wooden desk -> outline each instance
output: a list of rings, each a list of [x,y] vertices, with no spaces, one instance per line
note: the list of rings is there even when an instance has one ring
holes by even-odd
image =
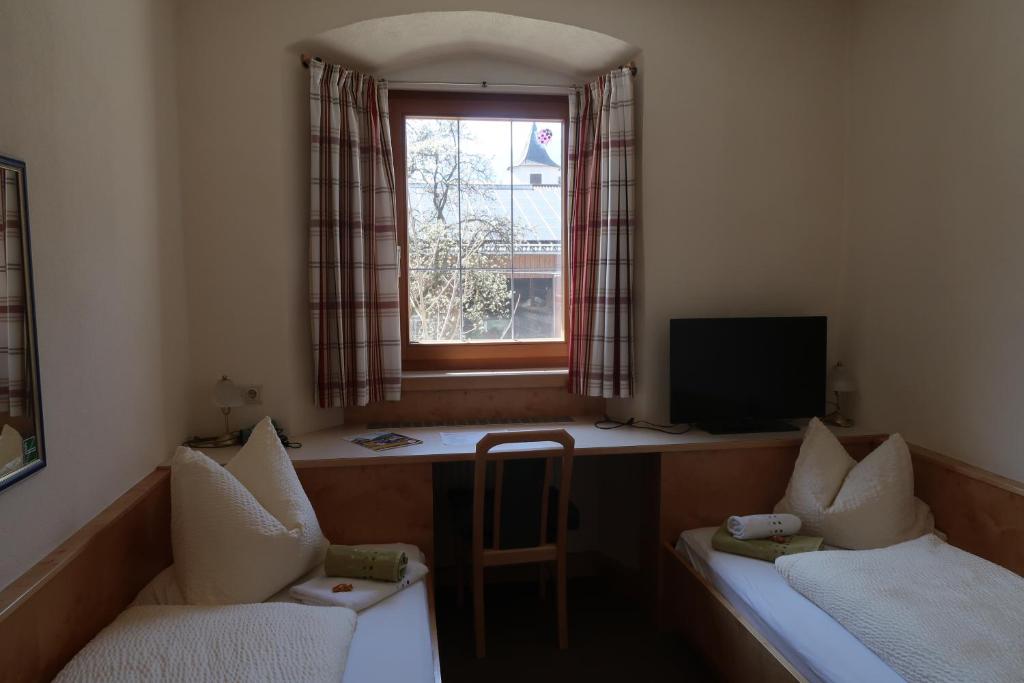
[[[297,469],[378,464],[412,464],[467,461],[473,460],[476,440],[488,432],[519,431],[545,429],[565,429],[575,438],[577,456],[667,453],[728,450],[741,450],[798,446],[803,436],[803,431],[733,435],[712,435],[697,429],[681,435],[673,435],[632,427],[604,430],[595,427],[596,416],[575,417],[573,422],[514,425],[481,425],[465,427],[442,427],[369,430],[363,425],[334,427],[293,437],[302,447],[288,451]],[[422,440],[422,444],[376,453],[347,440],[357,435],[392,431]],[[866,443],[877,439],[878,434],[857,427],[832,429],[845,443],[860,442]],[[239,450],[235,447],[204,450],[206,454],[218,462],[225,463]],[[467,438],[465,443],[454,445],[443,441],[442,434],[463,434],[477,438]],[[501,448],[510,450],[529,450],[537,447],[527,444],[516,444]]]
[[[601,551],[597,552],[619,571],[639,571],[645,594],[653,600],[657,584],[658,548],[687,528],[720,524],[729,515],[769,511],[785,488],[803,436],[802,431],[735,435],[712,435],[697,429],[678,436],[629,426],[605,431],[594,426],[596,416],[586,416],[562,423],[369,430],[362,424],[332,428],[293,437],[304,446],[288,450],[326,536],[334,543],[407,542],[418,544],[433,562],[435,558],[434,464],[473,461],[476,441],[486,433],[563,428],[576,440],[576,457],[623,455],[637,456],[628,466],[621,463],[603,473],[598,515],[604,519],[600,531],[617,538],[599,540],[620,550],[618,560]],[[390,430],[422,440],[422,444],[376,453],[348,440],[356,435]],[[878,443],[879,436],[862,429],[834,429],[845,445],[858,457]],[[237,447],[204,451],[223,464],[237,453]],[[501,449],[528,451],[539,447],[533,444],[511,444]],[[620,479],[629,480],[634,489],[626,496]],[[463,435],[456,444],[447,435]]]

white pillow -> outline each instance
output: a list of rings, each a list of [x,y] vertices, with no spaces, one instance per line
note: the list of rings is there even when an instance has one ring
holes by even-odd
[[[816,418],[810,422],[784,497],[774,508],[775,513],[792,513],[802,520],[801,534],[822,536],[826,544],[849,549],[880,548],[913,539],[934,530],[933,517],[927,505],[915,497],[911,455],[900,434],[894,434],[859,463],[849,455],[832,432]]]
[[[275,444],[265,438],[267,430],[277,439],[269,420],[265,419],[254,430],[253,436],[225,469],[200,452],[182,447],[178,449],[171,466],[173,571],[166,571],[156,578],[167,582],[175,578],[182,595],[189,604],[213,605],[261,602],[301,576],[322,559],[327,543],[321,533],[314,514],[279,440]],[[236,469],[242,478],[236,477],[230,469]]]
[[[293,465],[269,417],[265,417],[254,428],[247,442],[226,466],[227,471],[234,475],[255,497],[263,507],[287,528],[299,530],[302,547],[299,560],[303,567],[302,573],[324,560],[328,542],[321,531],[316,515],[300,482]]]

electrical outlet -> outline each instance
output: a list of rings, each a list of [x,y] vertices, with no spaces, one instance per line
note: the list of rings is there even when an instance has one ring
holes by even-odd
[[[250,405],[262,405],[262,385],[248,385],[243,390],[243,399],[245,404]]]

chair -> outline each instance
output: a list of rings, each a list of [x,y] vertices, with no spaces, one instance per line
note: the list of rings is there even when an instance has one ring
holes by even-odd
[[[473,595],[476,654],[479,659],[485,657],[484,569],[488,567],[527,564],[555,564],[558,634],[559,647],[564,650],[568,644],[566,592],[566,562],[568,522],[574,449],[574,438],[564,430],[488,433],[477,443],[474,465],[472,528]],[[530,547],[501,549],[500,540],[504,466],[505,459],[542,459],[545,463],[539,522],[540,536],[538,545]],[[550,492],[556,458],[561,459],[561,467],[555,544],[548,542],[548,527]],[[491,547],[484,548],[487,466],[488,462],[495,462],[495,471],[492,508]],[[491,451],[501,444],[553,442],[561,447],[553,449]]]

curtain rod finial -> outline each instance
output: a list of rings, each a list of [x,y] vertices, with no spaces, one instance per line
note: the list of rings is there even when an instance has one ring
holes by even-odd
[[[301,55],[301,60],[304,67],[308,68],[311,62],[314,58],[312,54],[304,51]]]

